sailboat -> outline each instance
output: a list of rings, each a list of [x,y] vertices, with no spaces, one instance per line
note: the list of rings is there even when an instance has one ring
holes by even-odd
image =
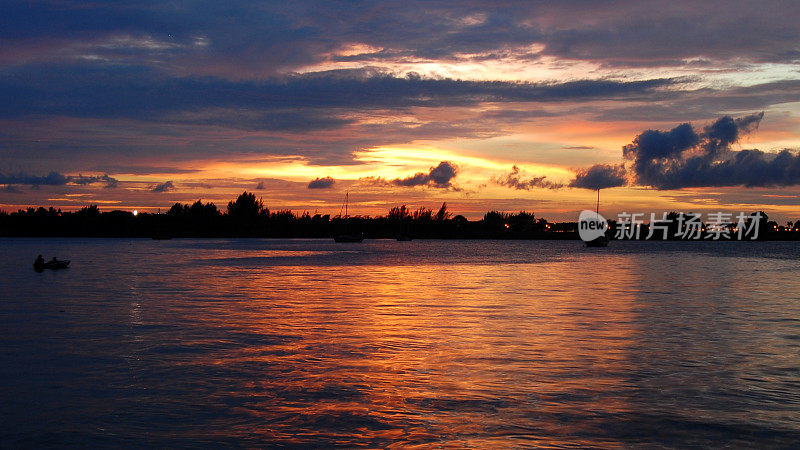
[[[354,243],[363,241],[363,232],[356,232],[352,231],[349,216],[348,206],[349,202],[349,192],[346,192],[344,207],[345,215],[343,216],[345,223],[345,233],[339,233],[334,235],[334,241],[338,243]]]
[[[604,234],[594,239],[589,241],[585,241],[586,247],[607,247],[609,243],[608,237]],[[596,213],[599,219],[599,193],[600,189],[598,189],[597,194]]]

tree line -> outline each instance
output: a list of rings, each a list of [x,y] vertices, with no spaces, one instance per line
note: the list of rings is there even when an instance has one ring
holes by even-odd
[[[164,214],[139,213],[117,210],[101,212],[97,205],[91,205],[72,212],[66,212],[50,207],[29,208],[11,213],[0,212],[0,236],[107,237],[140,237],[144,238],[199,237],[328,238],[345,230],[359,230],[368,239],[389,238],[486,239],[578,239],[577,222],[550,222],[529,212],[509,213],[489,210],[480,220],[470,221],[462,215],[453,215],[444,202],[437,211],[424,207],[412,210],[405,205],[392,207],[383,217],[358,216],[348,217],[314,214],[305,211],[299,214],[287,209],[270,210],[252,193],[244,192],[234,200],[229,201],[224,211],[211,202],[196,201],[190,204],[175,203]],[[800,237],[800,220],[783,226],[767,220],[764,214],[763,239],[796,239]],[[612,220],[609,233],[612,238],[616,225]]]

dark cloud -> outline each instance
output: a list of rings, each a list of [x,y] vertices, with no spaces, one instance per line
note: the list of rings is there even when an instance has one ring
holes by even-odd
[[[0,192],[4,193],[13,194],[20,194],[23,192],[15,186],[10,184],[7,185],[3,185],[1,189],[0,187]]]
[[[128,118],[208,125],[232,126],[250,129],[299,131],[337,127],[352,121],[320,112],[331,107],[353,110],[427,106],[431,107],[473,105],[485,102],[552,102],[617,98],[650,98],[681,80],[664,78],[636,81],[582,80],[559,83],[534,83],[398,77],[372,70],[327,72],[275,78],[262,81],[232,81],[219,78],[173,77],[154,69],[124,66],[23,66],[3,71],[0,80],[0,94],[5,100],[0,106],[0,117],[12,118],[33,115],[62,115],[84,117]]]
[[[197,169],[186,169],[175,167],[160,167],[138,166],[103,165],[94,168],[91,170],[112,172],[118,174],[151,175],[180,174],[195,173],[200,171]]]
[[[511,172],[502,176],[495,176],[491,177],[491,182],[498,185],[513,188],[519,190],[530,190],[534,188],[557,189],[563,187],[563,184],[553,182],[546,180],[546,176],[532,177],[528,179],[524,179],[518,166],[514,165],[512,168]]]
[[[118,184],[118,180],[114,178],[109,176],[108,174],[105,174],[101,176],[85,176],[81,175],[68,177],[70,183],[81,185],[88,185],[98,183],[105,183],[107,188],[115,188]]]
[[[624,165],[602,164],[597,164],[586,169],[580,170],[576,173],[576,178],[568,185],[572,187],[597,190],[607,188],[623,186],[626,182],[625,171]]]
[[[763,117],[763,112],[735,119],[726,115],[700,130],[696,130],[689,124],[679,125],[668,132],[647,130],[635,138],[633,142],[623,148],[623,155],[631,164],[631,171],[637,184],[662,189],[678,189],[686,187],[731,186],[786,186],[800,184],[800,156],[787,150],[777,153],[768,153],[757,150],[734,151],[730,148],[743,136],[755,130]]]
[[[5,184],[10,185],[14,184],[45,185],[63,185],[69,183],[69,177],[54,171],[45,176],[36,176],[23,173],[5,175],[0,173],[0,184]]]
[[[255,188],[257,190],[263,190],[265,189],[265,185],[263,181],[260,181]]]
[[[160,2],[143,0],[134,5],[121,2],[0,2],[0,38],[4,40],[5,58],[16,64],[30,59],[91,57],[117,63],[135,59],[144,64],[166,66],[176,72],[258,78],[329,60],[366,61],[432,59],[480,61],[499,58],[532,60],[547,54],[562,59],[590,60],[616,66],[650,66],[715,61],[745,60],[793,63],[798,59],[800,34],[796,4],[789,0],[740,1],[708,0],[702,9],[689,0],[673,0],[666,9],[660,1],[617,0],[598,2],[567,0],[556,2],[498,2],[360,1],[331,3],[318,0],[258,3],[232,0],[227,2],[191,1]],[[372,49],[341,54],[339,50],[351,43],[368,44]]]
[[[163,119],[176,124],[205,125],[238,129],[252,131],[276,131],[292,133],[296,133],[314,130],[324,130],[340,128],[346,125],[355,124],[355,120],[351,118],[341,118],[324,111],[318,111],[311,109],[295,109],[279,107],[275,110],[239,109],[234,107],[218,108],[213,107],[194,111],[169,112]]]
[[[173,190],[174,190],[175,187],[172,181],[166,181],[166,182],[158,184],[150,189],[152,190],[150,191],[160,193],[167,192]]]
[[[39,176],[22,173],[12,174],[6,175],[0,174],[0,184],[13,185],[26,184],[28,185],[39,186],[43,185],[54,186],[70,184],[83,185],[88,185],[98,183],[105,183],[107,188],[113,188],[117,186],[118,180],[106,174],[99,176],[86,176],[82,175],[74,176],[69,176],[53,171],[45,176]]]
[[[650,102],[623,103],[618,106],[596,108],[581,106],[581,112],[592,114],[596,119],[604,121],[642,121],[665,122],[698,121],[719,116],[721,111],[742,111],[767,109],[773,105],[795,102],[800,96],[800,80],[781,80],[741,87],[728,86],[717,89],[708,88],[683,90],[679,89],[671,91],[674,95],[654,103]]]
[[[447,161],[442,161],[436,167],[432,167],[428,173],[419,172],[412,176],[405,178],[394,179],[390,183],[397,186],[411,187],[418,186],[429,186],[439,188],[454,188],[451,182],[456,176],[458,172],[458,167]],[[378,183],[384,183],[383,179],[377,178],[368,178],[367,180],[372,180]]]
[[[692,187],[717,187],[734,186],[757,187],[780,187],[800,184],[800,155],[787,149],[777,153],[768,153],[756,149],[732,150],[732,146],[744,136],[756,130],[764,115],[763,111],[738,118],[723,116],[700,130],[685,122],[668,131],[646,130],[634,138],[633,142],[623,147],[623,155],[627,165],[596,165],[577,173],[570,186],[594,189],[625,185],[627,176],[633,184],[652,187],[662,190]]]
[[[309,182],[307,186],[310,189],[324,189],[332,187],[335,183],[335,180],[331,177],[327,177],[323,178],[317,178]]]
[[[564,83],[525,83],[472,81],[394,76],[373,70],[339,71],[271,78],[257,81],[236,81],[207,77],[174,77],[154,68],[109,65],[71,66],[28,65],[0,70],[0,119],[16,120],[22,126],[11,128],[7,136],[0,136],[0,145],[14,161],[36,168],[40,157],[67,159],[77,165],[69,170],[77,170],[91,160],[92,166],[104,171],[116,165],[135,166],[145,159],[154,166],[229,154],[303,155],[313,164],[353,164],[353,152],[382,145],[405,143],[417,139],[484,138],[501,134],[504,128],[531,116],[503,117],[480,117],[480,113],[457,121],[433,118],[416,122],[401,119],[416,107],[470,107],[486,102],[520,103],[577,101],[598,99],[659,98],[678,80],[662,79],[635,81],[586,80]],[[52,138],[39,142],[42,127],[47,127]],[[104,120],[105,133],[96,133],[96,120]],[[384,120],[359,120],[378,116]],[[268,138],[259,132],[273,132]]]
[[[623,148],[623,153],[625,157],[629,157],[632,152],[635,152],[644,159],[659,158],[666,158],[680,154],[684,151],[697,145],[699,137],[690,124],[684,123],[667,132],[655,130],[647,130],[635,138],[633,144],[628,145]]]
[[[397,179],[393,180],[393,183],[399,186],[404,186],[408,187],[415,186],[420,186],[428,184],[430,180],[429,174],[421,173],[421,172],[412,176],[401,179]]]
[[[456,175],[458,170],[456,166],[447,161],[442,161],[439,165],[431,169],[429,175],[431,181],[438,187],[449,186],[451,181]]]
[[[764,114],[763,112],[735,119],[728,116],[723,117],[704,128],[703,136],[705,140],[702,147],[709,156],[714,156],[723,151],[727,150],[731,145],[739,140],[740,134],[747,134],[757,128]]]

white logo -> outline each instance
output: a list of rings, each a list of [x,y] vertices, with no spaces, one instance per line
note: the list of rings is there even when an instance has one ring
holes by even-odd
[[[597,212],[588,210],[584,210],[580,213],[578,225],[580,238],[584,241],[591,241],[605,235],[606,231],[608,228],[608,222]]]

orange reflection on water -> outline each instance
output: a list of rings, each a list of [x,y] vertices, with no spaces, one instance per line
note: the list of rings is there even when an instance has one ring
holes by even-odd
[[[790,242],[614,242],[605,249],[588,249],[573,241],[374,241],[341,245],[319,240],[45,240],[54,254],[71,256],[69,271],[35,273],[27,262],[40,240],[6,239],[0,267],[9,288],[0,306],[4,364],[0,365],[0,412],[5,426],[2,441],[13,447],[68,442],[78,446],[131,444],[152,447],[200,446],[387,447],[395,446],[552,447],[792,447],[800,440],[797,342],[800,337],[800,248]]]
[[[71,256],[70,271],[40,273],[11,267],[31,255],[40,241],[7,239],[1,267],[21,296],[9,290],[0,305],[4,348],[0,410],[11,446],[53,442],[57,438],[80,445],[132,443],[150,447],[245,446],[345,447],[436,446],[464,447],[769,446],[789,448],[800,439],[796,340],[800,334],[800,249],[792,242],[614,242],[606,249],[586,249],[577,242],[375,241],[342,246],[328,241],[212,240],[51,240],[52,252]]]
[[[337,444],[351,445],[357,442],[447,442],[454,445],[492,446],[524,436],[526,441],[546,445],[572,440],[576,445],[598,443],[578,437],[596,432],[593,417],[614,416],[630,410],[619,393],[625,382],[626,350],[632,332],[631,309],[634,299],[624,283],[632,278],[626,266],[617,260],[599,261],[605,270],[578,271],[570,261],[553,261],[541,264],[422,264],[393,260],[382,263],[326,266],[271,265],[267,258],[259,263],[248,259],[247,268],[221,266],[213,278],[199,279],[198,292],[229,293],[237,302],[204,317],[199,326],[226,329],[234,341],[250,335],[255,340],[234,350],[215,352],[191,363],[235,370],[239,367],[261,368],[256,379],[237,379],[222,396],[242,398],[243,408],[251,418],[245,428],[258,435],[292,443],[319,442],[320,435]],[[580,420],[558,421],[555,417],[572,417]],[[615,285],[613,292],[601,287]]]

